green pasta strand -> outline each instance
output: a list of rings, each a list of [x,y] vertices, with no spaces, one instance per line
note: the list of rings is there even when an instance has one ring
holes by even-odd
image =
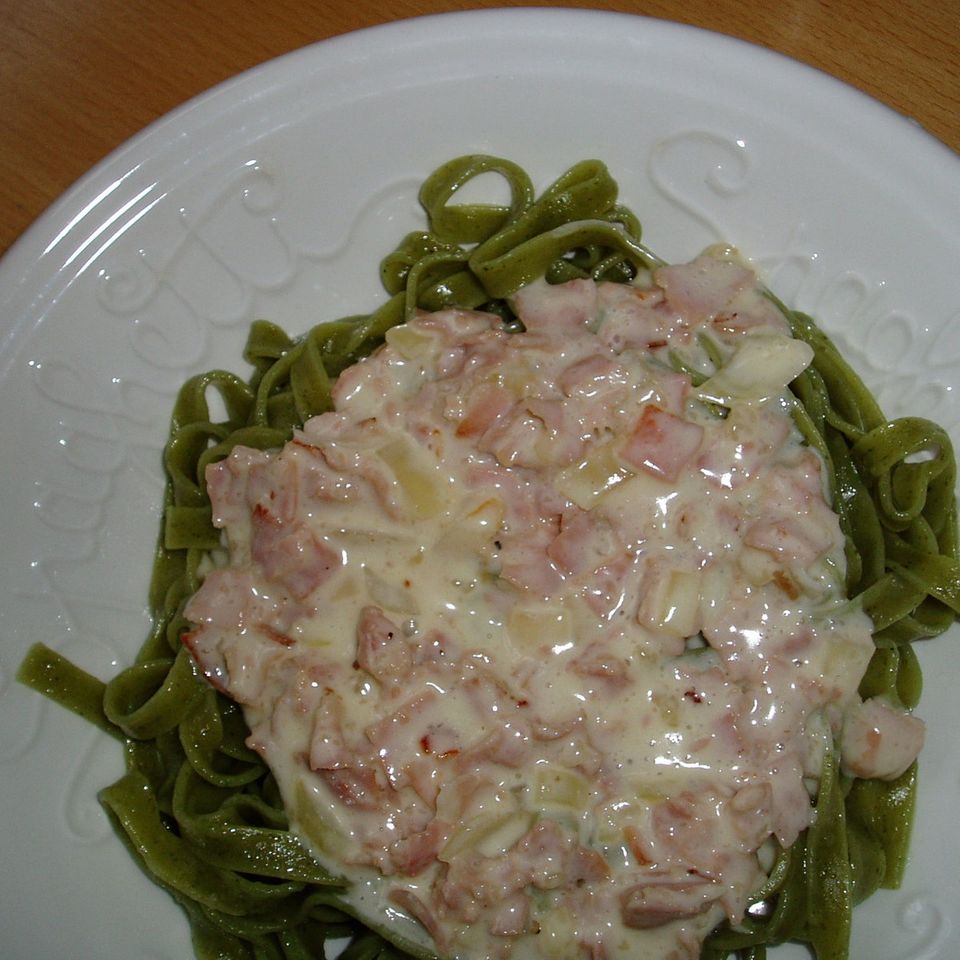
[[[28,687],[71,710],[88,722],[114,737],[122,740],[122,734],[106,716],[103,704],[106,685],[96,678],[77,667],[57,652],[38,642],[29,649],[16,674],[16,679]]]
[[[181,647],[173,659],[141,660],[119,674],[106,687],[102,700],[105,714],[128,738],[146,740],[154,739],[180,725],[189,713],[195,700],[203,694],[204,689],[198,681],[196,668],[185,647]]]
[[[150,874],[166,887],[213,911],[235,916],[257,916],[264,913],[282,916],[284,920],[300,887],[295,883],[259,883],[212,865],[198,857],[193,847],[169,829],[162,816],[155,797],[146,779],[136,772],[129,772],[120,781],[101,792],[101,801],[112,815],[128,844]]]
[[[432,956],[389,929],[364,926],[339,897],[341,881],[325,872],[291,831],[275,781],[245,742],[248,733],[240,709],[200,678],[181,641],[189,626],[182,613],[220,541],[206,489],[205,470],[239,445],[263,449],[279,448],[306,419],[330,409],[337,375],[381,344],[387,330],[419,311],[453,306],[492,311],[516,329],[510,298],[524,285],[542,277],[554,283],[580,277],[626,282],[664,263],[642,244],[639,219],[618,203],[618,186],[602,162],[590,160],[574,165],[537,197],[527,172],[506,159],[472,154],[447,162],[427,178],[420,192],[428,229],[407,235],[381,262],[380,279],[389,298],[371,314],[321,323],[297,339],[264,319],[252,323],[244,351],[249,378],[218,370],[189,379],[178,393],[163,461],[167,479],[163,528],[156,547],[148,601],[154,624],[134,663],[104,685],[40,643],[28,652],[17,679],[80,715],[124,744],[127,773],[101,793],[101,802],[138,863],[181,904],[189,920],[198,960],[319,960],[330,937],[347,938],[343,960],[427,960]],[[798,430],[823,458],[833,502],[847,540],[847,592],[875,621],[876,650],[861,684],[861,696],[882,696],[910,710],[919,701],[922,679],[912,642],[946,631],[960,611],[960,580],[953,448],[943,429],[919,417],[887,421],[871,393],[810,316],[789,310],[771,294],[796,336],[813,347],[814,362],[792,385]],[[892,783],[844,778],[830,749],[819,781],[814,825],[778,857],[751,911],[735,929],[724,925],[705,941],[701,960],[766,960],[769,947],[788,941],[805,942],[818,960],[846,960],[852,907],[880,886],[896,886],[903,876],[915,800],[917,766]],[[503,203],[459,202],[466,187],[479,178],[500,178],[507,192]],[[706,375],[676,363],[696,384]]]
[[[452,244],[459,248],[462,244],[479,243],[494,235],[518,217],[533,204],[535,197],[533,185],[526,171],[511,161],[482,155],[468,155],[443,165],[424,181],[419,194],[420,201],[426,213],[432,233],[438,240]],[[487,204],[453,204],[449,202],[457,192],[474,178],[492,172],[498,174],[505,180],[510,192],[510,203],[507,207]]]
[[[916,798],[917,766],[916,762],[902,776],[891,782],[872,780],[855,780],[852,784],[846,802],[848,817],[851,823],[863,836],[862,844],[869,844],[883,856],[873,853],[878,862],[878,873],[875,878],[875,887],[894,889],[900,886],[906,866],[912,820]],[[858,902],[874,891],[860,880]],[[863,874],[857,873],[855,879]]]
[[[225,869],[247,874],[284,879],[295,878],[300,881],[330,886],[341,886],[342,882],[323,869],[298,839],[287,830],[285,818],[277,816],[276,810],[256,795],[239,793],[227,786],[215,786],[206,781],[188,764],[182,764],[173,794],[171,810],[183,838],[191,843],[205,861]]]

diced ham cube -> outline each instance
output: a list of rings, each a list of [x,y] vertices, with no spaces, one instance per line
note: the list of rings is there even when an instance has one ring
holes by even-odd
[[[755,283],[755,276],[747,267],[733,259],[705,253],[689,264],[660,267],[655,274],[655,280],[662,289],[670,306],[682,314],[688,322],[706,319],[721,311],[740,292]]]
[[[269,454],[259,450],[238,446],[225,459],[209,465],[205,472],[205,481],[213,509],[213,522],[216,527],[222,528],[245,518],[248,510],[247,497],[248,486],[252,483],[255,470],[269,463]]]
[[[350,808],[371,812],[381,810],[383,806],[385,789],[379,780],[378,771],[375,767],[364,764],[356,764],[352,766],[319,770],[321,777],[341,803]]]
[[[871,698],[850,708],[846,714],[841,735],[842,763],[844,771],[857,777],[893,780],[902,775],[918,756],[925,738],[925,726],[923,721],[894,706],[882,698]]]
[[[325,581],[340,565],[340,556],[315,536],[304,524],[284,525],[264,508],[258,505],[253,516],[252,554],[254,561],[260,564],[267,578],[284,587],[291,596],[302,601]]]
[[[597,286],[590,280],[574,280],[561,284],[551,285],[541,279],[524,287],[514,296],[514,308],[528,331],[555,335],[565,330],[581,330],[596,316]]]
[[[516,402],[515,396],[501,385],[494,383],[485,383],[472,392],[467,400],[465,409],[456,427],[456,436],[464,438],[481,436],[509,412]]]
[[[678,920],[690,918],[704,912],[722,895],[722,888],[707,881],[691,878],[689,883],[649,884],[637,884],[627,889],[621,896],[621,911],[624,924],[632,929],[651,929]]]
[[[357,664],[381,683],[398,683],[408,674],[413,664],[413,650],[403,636],[399,627],[376,606],[367,606],[361,612],[357,628]]]
[[[576,576],[596,569],[622,552],[623,548],[617,542],[609,523],[602,518],[595,517],[589,511],[571,510],[562,515],[560,522],[560,531],[547,548],[547,556],[566,574]]]
[[[509,937],[518,936],[526,932],[530,924],[530,917],[529,900],[523,893],[518,893],[504,900],[497,908],[492,919],[490,929],[495,936]]]
[[[804,568],[810,566],[833,542],[833,538],[809,522],[804,522],[792,517],[783,517],[775,519],[755,521],[744,534],[744,543],[748,546],[765,552],[781,563],[795,563]]]
[[[582,397],[587,398],[619,388],[626,382],[626,370],[612,358],[599,353],[593,353],[575,361],[563,370],[557,378],[557,384],[567,397]]]
[[[448,836],[449,830],[447,825],[435,818],[423,830],[415,831],[393,843],[390,847],[391,859],[399,873],[409,876],[415,876],[421,873],[434,863]]]
[[[681,317],[671,306],[665,303],[662,291],[658,289],[645,289],[619,283],[603,283],[598,286],[600,311],[602,320],[597,336],[617,354],[629,349],[653,350],[665,346],[680,325]]]
[[[676,481],[684,468],[696,455],[700,447],[704,432],[703,427],[667,412],[654,405],[646,405],[631,435],[620,449],[619,456],[627,465],[640,469],[671,482]]]

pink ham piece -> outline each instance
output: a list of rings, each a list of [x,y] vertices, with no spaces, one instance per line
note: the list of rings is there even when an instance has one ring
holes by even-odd
[[[871,698],[851,707],[845,716],[842,733],[842,765],[845,772],[856,777],[893,780],[901,776],[916,759],[922,748],[925,736],[924,722],[881,698]]]
[[[304,600],[331,575],[340,563],[340,556],[320,540],[304,525],[286,526],[259,504],[253,512],[252,558],[262,568],[267,578],[280,586],[291,596],[299,600]]]
[[[703,439],[703,427],[649,404],[643,410],[632,432],[618,452],[622,461],[638,469],[646,471],[669,482],[676,481],[684,468],[697,454]]]
[[[755,282],[754,274],[746,266],[732,258],[704,254],[689,264],[664,266],[655,271],[657,284],[661,287],[670,306],[691,322],[703,321],[722,313],[738,293],[753,286]]]

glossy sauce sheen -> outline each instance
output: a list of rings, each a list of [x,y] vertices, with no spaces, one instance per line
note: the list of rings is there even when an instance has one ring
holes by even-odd
[[[328,868],[352,881],[354,903],[377,925],[387,922],[445,956],[468,958],[698,958],[703,937],[721,920],[742,917],[774,843],[789,845],[813,818],[810,794],[827,746],[860,704],[856,689],[872,650],[869,621],[843,597],[843,539],[826,498],[820,460],[793,428],[786,387],[811,358],[734,254],[717,250],[629,285],[576,281],[555,287],[536,282],[514,298],[526,332],[508,333],[488,314],[459,311],[425,314],[389,332],[383,349],[341,374],[335,389],[336,411],[314,418],[278,453],[239,449],[207,473],[216,524],[224,530],[229,559],[212,569],[186,612],[197,628],[185,639],[209,679],[244,706],[253,745],[277,775],[293,824]]]

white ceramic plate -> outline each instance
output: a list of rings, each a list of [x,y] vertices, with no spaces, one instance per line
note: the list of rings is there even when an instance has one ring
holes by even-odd
[[[462,14],[394,24],[310,47],[247,73],[178,110],[117,151],[49,210],[0,263],[0,426],[4,503],[0,518],[0,805],[3,809],[0,938],[4,957],[186,960],[191,954],[185,923],[169,899],[142,877],[110,832],[94,793],[121,771],[116,745],[13,682],[15,667],[32,640],[45,641],[104,678],[129,660],[147,629],[144,600],[161,490],[159,454],[175,389],[191,372],[216,365],[240,366],[240,349],[248,321],[264,315],[297,332],[322,319],[369,309],[378,298],[377,259],[418,220],[415,187],[435,165],[462,152],[488,151],[518,160],[543,187],[577,159],[604,158],[645,223],[647,242],[668,259],[687,258],[712,241],[729,240],[756,259],[783,298],[819,316],[892,413],[931,414],[960,436],[960,341],[950,330],[960,318],[960,159],[908,121],[824,75],[740,42],[666,23],[610,14],[516,10]],[[853,960],[947,960],[957,955],[960,844],[954,813],[960,794],[960,754],[951,744],[957,713],[951,678],[960,674],[956,634],[923,647],[928,683],[920,713],[932,720],[911,866],[903,890],[879,896],[856,913]],[[776,960],[807,955],[784,947]]]

